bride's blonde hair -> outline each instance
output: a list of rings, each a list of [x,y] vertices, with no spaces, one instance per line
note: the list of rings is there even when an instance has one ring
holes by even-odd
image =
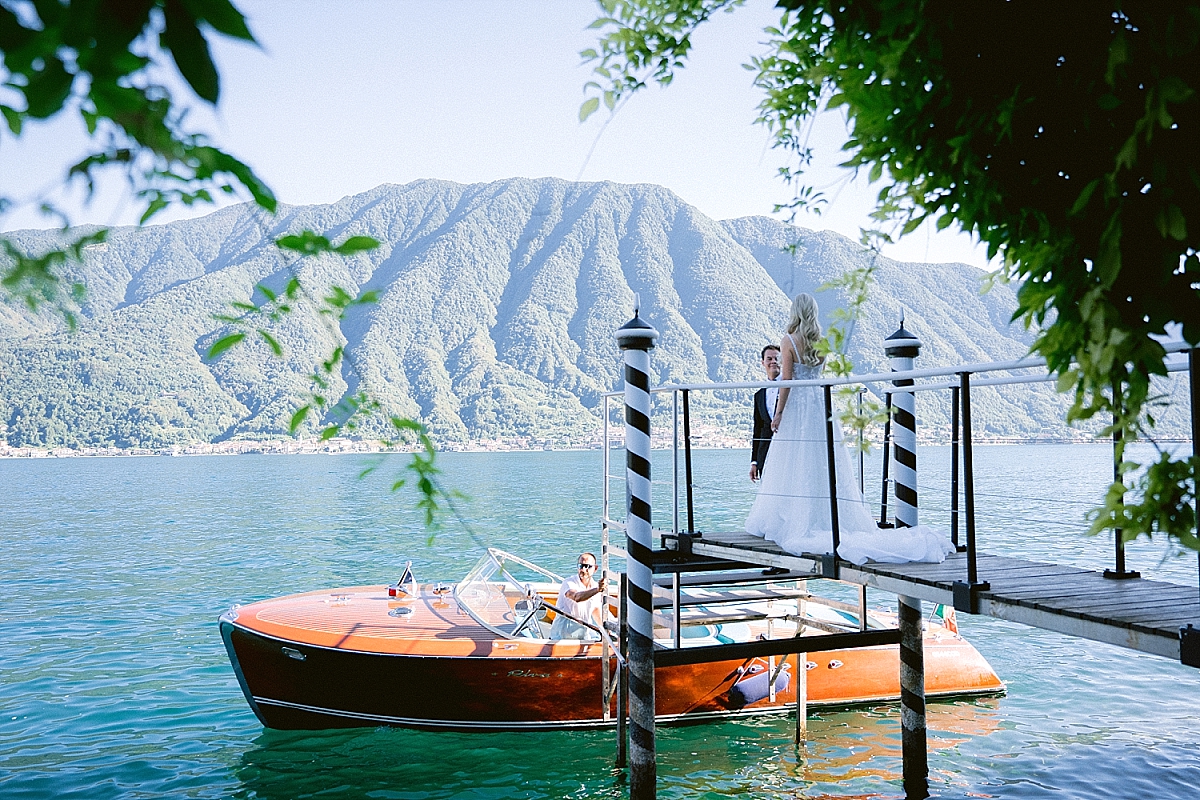
[[[819,321],[819,309],[814,296],[802,292],[794,298],[791,308],[791,314],[787,329],[788,334],[793,334],[800,351],[798,355],[801,363],[810,367],[820,365],[824,360],[815,349],[816,342],[822,338],[822,330]]]

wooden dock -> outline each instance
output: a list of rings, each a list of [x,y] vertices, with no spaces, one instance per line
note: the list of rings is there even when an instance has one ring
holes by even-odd
[[[956,605],[954,583],[967,581],[967,554],[955,553],[940,564],[909,563],[856,565],[838,558],[836,579],[931,602],[944,604],[985,615],[1178,660],[1188,665],[1200,668],[1200,588],[1137,578],[1118,580],[1106,578],[1102,573],[1064,565],[1050,564],[982,553],[977,556],[978,580],[990,584],[976,592],[973,609],[963,608],[961,585]],[[664,546],[706,556],[809,573],[814,577],[829,577],[830,560],[816,554],[792,555],[772,542],[742,532],[683,535],[683,543],[671,532],[660,532]],[[1196,626],[1194,635],[1187,628]]]

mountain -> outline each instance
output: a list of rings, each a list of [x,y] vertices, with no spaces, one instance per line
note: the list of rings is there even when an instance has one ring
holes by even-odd
[[[388,412],[421,418],[442,443],[511,437],[558,443],[583,442],[598,432],[600,394],[619,386],[619,355],[612,333],[630,317],[637,293],[643,314],[662,334],[651,365],[657,382],[737,381],[759,377],[759,349],[779,339],[791,296],[875,260],[877,282],[850,347],[860,372],[887,369],[881,342],[901,320],[925,343],[917,366],[1013,359],[1026,353],[1032,337],[1008,321],[1016,302],[1011,286],[999,285],[981,296],[982,271],[964,265],[899,263],[869,253],[841,235],[795,228],[763,216],[715,222],[661,186],[513,179],[473,186],[434,180],[385,186],[326,205],[282,207],[272,218],[247,205],[229,207],[202,218],[149,227],[113,229],[106,244],[92,246],[72,276],[89,287],[77,331],[67,332],[53,313],[0,308],[0,419],[9,445],[148,446],[282,436],[295,409],[307,400],[308,376],[335,344],[344,344],[347,357],[336,392],[364,390]],[[230,330],[213,318],[232,302],[260,299],[256,284],[280,291],[294,273],[317,294],[336,284],[354,293],[376,289],[379,302],[355,308],[335,326],[308,301],[272,329],[285,350],[282,359],[250,340],[215,360],[205,358],[209,345]],[[1062,429],[1064,401],[1046,386],[978,392],[976,430],[1012,437]],[[307,228],[330,236],[369,235],[381,240],[380,248],[347,259],[324,256],[295,260],[273,246],[275,237]],[[748,426],[749,393],[697,393],[692,398],[698,424],[739,432]],[[948,402],[930,393],[919,402],[921,425],[945,428]],[[29,252],[45,251],[60,235],[52,231],[18,231],[10,237]],[[828,290],[817,294],[826,318],[843,300]]]

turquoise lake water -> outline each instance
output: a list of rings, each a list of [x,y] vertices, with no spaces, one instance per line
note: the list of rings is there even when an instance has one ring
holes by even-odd
[[[367,479],[357,477],[374,459],[362,455],[0,460],[4,561],[0,572],[0,798],[21,798],[621,798],[625,783],[611,768],[615,737],[603,732],[460,734],[381,729],[312,733],[266,731],[241,696],[218,634],[217,616],[231,605],[299,591],[393,581],[410,558],[420,580],[455,580],[475,561],[483,544],[503,547],[564,573],[578,551],[598,547],[601,473],[599,451],[443,455],[446,484],[471,494],[460,522],[449,522],[430,545],[409,497],[386,491],[403,461],[395,456]],[[1200,672],[1163,659],[997,621],[960,615],[960,628],[1009,685],[1006,697],[930,705],[931,785],[938,797],[1131,798],[1200,796]],[[659,730],[659,797],[899,797],[900,738],[897,708],[882,706],[814,714],[805,751],[790,744],[794,721],[786,717]],[[1099,568],[1111,566],[1111,542],[1082,537],[1082,516],[1112,474],[1103,446],[977,447],[978,536],[983,550]],[[753,499],[745,451],[696,452],[697,524],[702,531],[737,527]],[[1129,563],[1149,577],[1197,585],[1196,555],[1174,558],[1157,542],[1130,545]],[[945,447],[920,450],[922,522],[945,523],[948,507]],[[670,527],[670,454],[654,459],[657,524]],[[878,501],[878,463],[867,463],[868,497]],[[613,497],[623,506],[624,485],[614,480]],[[882,607],[895,602],[880,592],[871,598]]]

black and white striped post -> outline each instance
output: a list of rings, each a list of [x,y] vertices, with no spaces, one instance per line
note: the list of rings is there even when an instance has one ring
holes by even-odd
[[[920,599],[900,595],[898,599],[898,625],[900,632],[900,673],[903,781],[906,799],[928,797],[928,766],[925,705],[922,612]],[[915,391],[893,391],[893,447],[895,463],[896,528],[918,526],[917,464],[916,454]],[[893,372],[911,371],[921,346],[920,340],[905,329],[903,316],[899,329],[885,340],[885,353],[890,359]],[[915,383],[912,379],[893,380],[893,387],[910,387]]]
[[[659,333],[640,318],[635,304],[634,318],[616,331],[617,341],[624,355],[624,379],[627,506],[626,523],[627,547],[629,645],[628,654],[630,689],[630,800],[653,799],[656,793],[655,703],[652,601],[653,577],[651,562],[651,500],[649,355]]]
[[[921,600],[901,595],[898,599],[900,642],[900,673],[903,782],[906,800],[918,800],[928,797],[928,770],[923,651],[923,633]]]
[[[893,391],[893,448],[895,460],[895,492],[896,500],[895,521],[896,527],[912,527],[918,525],[918,511],[915,412],[915,393],[910,391]],[[905,329],[903,316],[899,329],[885,340],[885,353],[890,359],[893,373],[913,370],[913,362],[921,347],[921,341]],[[893,387],[903,387],[912,386],[914,382],[910,379],[893,380]]]

